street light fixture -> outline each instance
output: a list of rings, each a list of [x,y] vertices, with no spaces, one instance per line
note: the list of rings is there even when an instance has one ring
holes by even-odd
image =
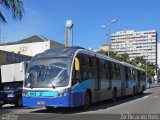
[[[148,68],[147,64],[148,66],[147,60],[146,58],[146,84],[148,80],[148,71],[147,73],[148,69],[147,66]]]
[[[114,19],[112,20],[106,25],[101,25],[101,28],[106,29],[108,29],[108,36],[107,34],[108,38],[108,55],[109,57],[110,47],[109,49],[111,39],[110,30],[110,28],[111,24],[115,23],[117,20],[118,19]]]
[[[146,76],[146,86],[148,81],[149,83],[148,78],[148,60],[147,62],[148,58],[148,53],[145,54],[146,59],[145,63],[146,62],[145,70]],[[148,52],[148,51],[147,50],[147,52]]]

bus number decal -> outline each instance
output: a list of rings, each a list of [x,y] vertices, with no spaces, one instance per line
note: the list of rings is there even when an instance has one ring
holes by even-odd
[[[29,92],[29,95],[32,96],[37,96],[37,93],[35,92]]]
[[[31,96],[43,96],[43,93],[45,92],[29,92],[28,95]]]
[[[43,92],[40,92],[39,96],[43,96]]]

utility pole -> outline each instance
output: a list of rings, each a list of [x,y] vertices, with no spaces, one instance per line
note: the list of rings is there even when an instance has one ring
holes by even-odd
[[[65,41],[65,47],[68,47],[68,30],[69,29],[65,28],[65,37],[64,35]]]
[[[0,22],[0,45],[2,40],[1,37],[2,39],[2,29],[1,20]]]
[[[111,42],[111,34],[110,30],[111,32],[110,28],[111,30],[111,25],[117,21],[117,19],[115,19],[111,20],[107,25],[101,25],[102,28],[107,29],[108,29],[108,49],[109,47],[108,52],[108,56],[110,56],[110,52]]]

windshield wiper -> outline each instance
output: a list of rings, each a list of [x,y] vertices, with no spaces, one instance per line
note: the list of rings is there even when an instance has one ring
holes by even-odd
[[[29,86],[32,90],[33,88],[33,82],[29,84],[31,85]]]

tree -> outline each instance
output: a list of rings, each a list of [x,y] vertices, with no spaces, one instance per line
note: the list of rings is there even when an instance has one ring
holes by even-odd
[[[98,50],[100,51],[97,51],[97,53],[103,54],[108,56],[106,51],[102,50]]]
[[[143,64],[146,64],[146,59],[145,61],[144,56],[139,56],[141,57],[137,57],[132,60],[134,63],[135,64],[139,66]]]
[[[156,66],[151,63],[147,62],[147,64],[143,64],[140,66],[142,69],[146,69],[146,67],[147,67],[147,76],[151,77],[150,76],[154,76],[155,75]],[[146,66],[147,65],[147,66]]]
[[[24,14],[23,2],[20,0],[0,0],[0,5],[6,9],[7,10],[11,12],[13,19],[17,19],[21,20],[22,18],[23,12]],[[3,13],[0,11],[0,22],[8,23],[6,21],[6,19]]]
[[[109,51],[109,56],[112,58],[116,59],[120,61],[126,62],[130,62],[129,57],[130,56],[126,53],[120,54],[116,54],[115,52],[111,51]],[[108,56],[108,51],[101,50],[96,52],[99,52],[97,53],[103,54]]]
[[[109,51],[109,56],[115,59],[116,59],[117,54],[111,51]],[[107,56],[108,56],[108,51],[100,50],[96,52],[102,54],[103,54]]]
[[[129,55],[126,53],[124,53],[120,55],[122,59],[121,61],[125,62],[129,62],[130,60]]]

